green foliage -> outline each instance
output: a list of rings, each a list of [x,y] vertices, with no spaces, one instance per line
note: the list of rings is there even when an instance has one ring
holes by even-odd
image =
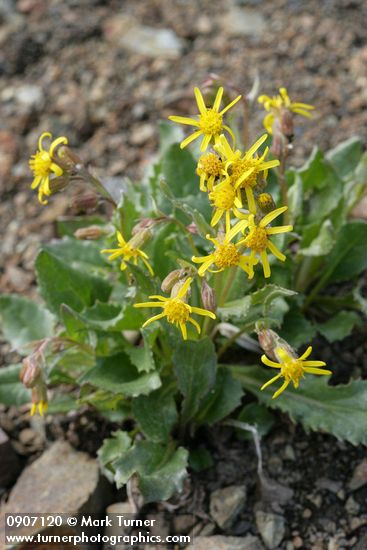
[[[10,343],[12,347],[21,353],[25,345],[35,340],[40,340],[52,336],[54,331],[55,321],[53,315],[42,306],[26,298],[14,295],[0,295],[0,326],[5,337]]]
[[[11,365],[0,368],[0,402],[7,406],[20,406],[30,401],[30,391],[24,387],[20,380],[19,376],[22,369],[22,365]]]
[[[355,380],[346,385],[330,386],[324,377],[310,377],[302,381],[297,391],[290,386],[279,398],[272,399],[275,387],[271,385],[260,392],[260,387],[271,378],[273,370],[257,366],[252,367],[236,367],[230,368],[234,376],[240,381],[244,388],[252,393],[264,404],[269,407],[278,408],[283,412],[288,413],[294,422],[301,422],[306,429],[331,433],[339,439],[348,441],[353,444],[367,444],[367,381]]]

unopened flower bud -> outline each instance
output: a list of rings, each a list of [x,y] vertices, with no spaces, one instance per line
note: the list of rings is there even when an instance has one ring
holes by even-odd
[[[58,148],[57,152],[58,162],[62,165],[64,169],[71,171],[78,165],[82,164],[81,158],[72,150],[66,145],[63,145]]]
[[[205,309],[215,313],[217,306],[215,292],[213,288],[209,286],[205,279],[202,279],[201,294],[202,301],[204,308]]]
[[[276,206],[274,201],[272,197],[269,193],[260,193],[256,199],[256,201],[258,205],[263,212],[267,213],[275,209]]]
[[[133,236],[139,233],[143,230],[151,229],[152,228],[156,225],[162,222],[165,218],[161,217],[159,218],[144,218],[139,221],[138,224],[135,225],[132,230],[132,234]]]
[[[23,360],[23,366],[19,376],[20,379],[26,388],[32,388],[39,380],[41,376],[42,372],[39,361],[39,358],[37,354],[32,354],[24,359]]]
[[[199,233],[196,224],[194,222],[187,226],[186,225],[186,229],[192,234],[197,235]]]
[[[177,282],[184,277],[186,273],[184,269],[176,269],[168,274],[163,281],[161,285],[161,290],[166,293],[169,293]]]
[[[274,331],[270,329],[263,329],[258,332],[258,338],[260,346],[268,357],[276,361],[280,361],[275,352],[276,348],[282,347],[290,356],[295,356],[295,353],[292,347]]]
[[[73,209],[79,212],[92,211],[96,209],[98,205],[98,197],[96,193],[91,192],[80,194],[74,197],[72,204]]]
[[[173,285],[171,292],[171,298],[175,298],[183,286],[185,282],[185,280],[181,280],[179,281]],[[191,293],[191,289],[189,288],[184,298],[182,298],[185,302]]]
[[[44,415],[48,408],[48,402],[47,389],[45,384],[43,380],[38,384],[32,389],[32,403],[30,415],[32,416],[38,411],[41,416],[45,416]]]
[[[99,239],[104,235],[106,234],[106,230],[105,232],[101,227],[94,225],[95,226],[91,226],[77,229],[74,233],[75,238],[79,240],[95,240]]]
[[[70,181],[68,174],[64,173],[63,175],[58,177],[52,178],[49,179],[49,188],[51,192],[51,194],[54,194],[58,192],[63,190],[69,185]]]
[[[138,232],[132,236],[133,237],[129,240],[129,244],[135,249],[143,247],[152,237],[153,236],[152,232],[148,229],[143,229]]]
[[[294,135],[294,130],[293,115],[288,109],[284,109],[281,111],[280,122],[280,127],[282,134],[288,138],[291,141]]]

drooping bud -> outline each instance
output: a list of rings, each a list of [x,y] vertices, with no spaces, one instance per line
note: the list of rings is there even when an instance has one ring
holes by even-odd
[[[212,312],[215,312],[217,308],[216,298],[214,289],[206,282],[205,278],[202,279],[201,291],[201,295],[202,301],[204,308],[205,309]]]
[[[80,212],[93,211],[97,208],[98,204],[98,198],[97,194],[92,192],[80,194],[74,197],[72,204],[72,208],[79,213]]]
[[[23,366],[19,376],[20,379],[26,388],[32,388],[38,381],[41,376],[42,372],[41,368],[37,354],[32,354],[26,357],[23,361]]]
[[[280,128],[283,135],[287,137],[289,141],[292,141],[294,134],[294,125],[293,116],[292,112],[287,109],[283,109],[281,112],[280,119]]]
[[[132,234],[133,236],[139,233],[143,230],[147,230],[152,228],[166,219],[167,218],[161,217],[159,218],[144,218],[139,221],[138,224],[135,225],[132,230]]]
[[[185,282],[185,280],[183,279],[174,284],[171,290],[171,298],[175,298],[183,286]],[[191,292],[191,289],[189,288],[186,295],[182,298],[183,301],[187,301],[187,300],[190,296]]]
[[[58,162],[65,170],[72,171],[78,165],[82,164],[81,158],[71,149],[66,145],[61,145],[57,150],[57,154]]]
[[[276,348],[283,348],[289,355],[297,357],[296,356],[295,352],[291,346],[274,331],[270,329],[262,329],[257,332],[260,346],[268,357],[276,361],[280,361],[275,352]]]
[[[79,240],[96,240],[107,234],[107,231],[103,230],[101,227],[94,225],[95,226],[91,226],[77,229],[74,233],[75,238]]]
[[[153,236],[152,232],[148,229],[143,229],[138,232],[132,236],[128,243],[130,244],[132,248],[136,248],[134,249],[140,248],[146,244],[152,237]]]
[[[265,213],[267,213],[275,209],[276,207],[275,203],[272,196],[268,193],[260,193],[256,199],[256,201],[261,210]]]
[[[186,275],[186,271],[183,269],[176,269],[168,274],[163,281],[161,285],[161,290],[166,293],[170,293],[172,289],[175,284]]]
[[[61,176],[52,178],[49,179],[49,188],[51,192],[51,194],[54,194],[65,189],[69,185],[70,181],[69,175],[68,174],[64,172],[65,173]]]

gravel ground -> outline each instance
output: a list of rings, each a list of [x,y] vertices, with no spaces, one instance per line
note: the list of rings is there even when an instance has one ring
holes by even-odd
[[[101,177],[130,175],[138,178],[157,150],[157,121],[170,115],[193,113],[192,88],[214,72],[246,94],[257,72],[260,77],[260,92],[272,95],[281,84],[286,86],[293,99],[316,105],[318,114],[313,122],[299,120],[293,162],[299,165],[315,144],[328,148],[353,135],[367,136],[367,55],[366,36],[367,4],[361,0],[309,0],[246,1],[188,0],[3,0],[0,6],[0,194],[0,291],[35,295],[33,265],[39,243],[54,236],[54,219],[70,211],[70,194],[52,198],[48,207],[42,207],[29,189],[31,178],[28,168],[28,157],[34,151],[38,134],[45,131],[68,136],[71,144]],[[364,488],[352,493],[347,485],[357,464],[365,455],[365,450],[336,442],[332,437],[320,435],[305,436],[301,428],[296,429],[285,419],[279,416],[279,427],[264,441],[264,461],[267,472],[279,482],[286,480],[294,492],[281,509],[287,519],[286,535],[279,548],[290,550],[294,548],[339,550],[363,543],[357,550],[365,550],[363,535],[367,532],[366,493]],[[257,462],[250,443],[237,444],[232,440],[228,456],[218,442],[218,467],[200,481],[194,477],[190,495],[202,491],[204,511],[211,489],[239,482],[227,469],[253,478]],[[230,534],[257,533],[254,521],[256,494],[255,480],[248,484],[249,496],[245,510]],[[7,345],[0,342],[0,364],[11,362],[12,356]],[[253,138],[259,133],[262,113],[258,108],[253,116]],[[354,357],[352,339],[344,350],[353,366],[361,363]],[[159,45],[153,40],[157,35],[161,37]]]

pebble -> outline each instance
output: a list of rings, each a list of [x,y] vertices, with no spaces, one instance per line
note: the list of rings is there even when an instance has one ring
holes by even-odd
[[[260,13],[251,9],[239,8],[233,6],[226,15],[222,16],[219,21],[223,29],[231,36],[240,36],[261,37],[266,29],[266,22],[264,16]]]
[[[256,519],[256,524],[260,534],[266,546],[269,550],[277,548],[282,540],[284,536],[285,532],[285,520],[283,516],[269,512],[258,510],[255,515]]]
[[[6,433],[0,428],[0,487],[6,487],[10,485],[14,480],[19,472],[21,467],[20,461],[14,450],[14,449],[10,440]]]
[[[245,486],[229,486],[227,487],[218,489],[211,494],[210,501],[210,513],[212,517],[223,530],[226,530],[231,527],[234,522],[243,509],[246,502],[246,498],[247,494]]]
[[[263,550],[263,546],[258,538],[249,534],[245,537],[228,537],[217,535],[208,537],[201,536],[195,537],[193,546],[187,546],[185,550]]]
[[[364,459],[358,464],[354,470],[352,477],[348,484],[349,490],[353,491],[357,490],[364,486],[367,482],[367,459]]]
[[[353,496],[350,496],[347,500],[345,504],[345,508],[348,514],[353,516],[358,514],[360,510],[360,506],[358,502],[355,500]]]

